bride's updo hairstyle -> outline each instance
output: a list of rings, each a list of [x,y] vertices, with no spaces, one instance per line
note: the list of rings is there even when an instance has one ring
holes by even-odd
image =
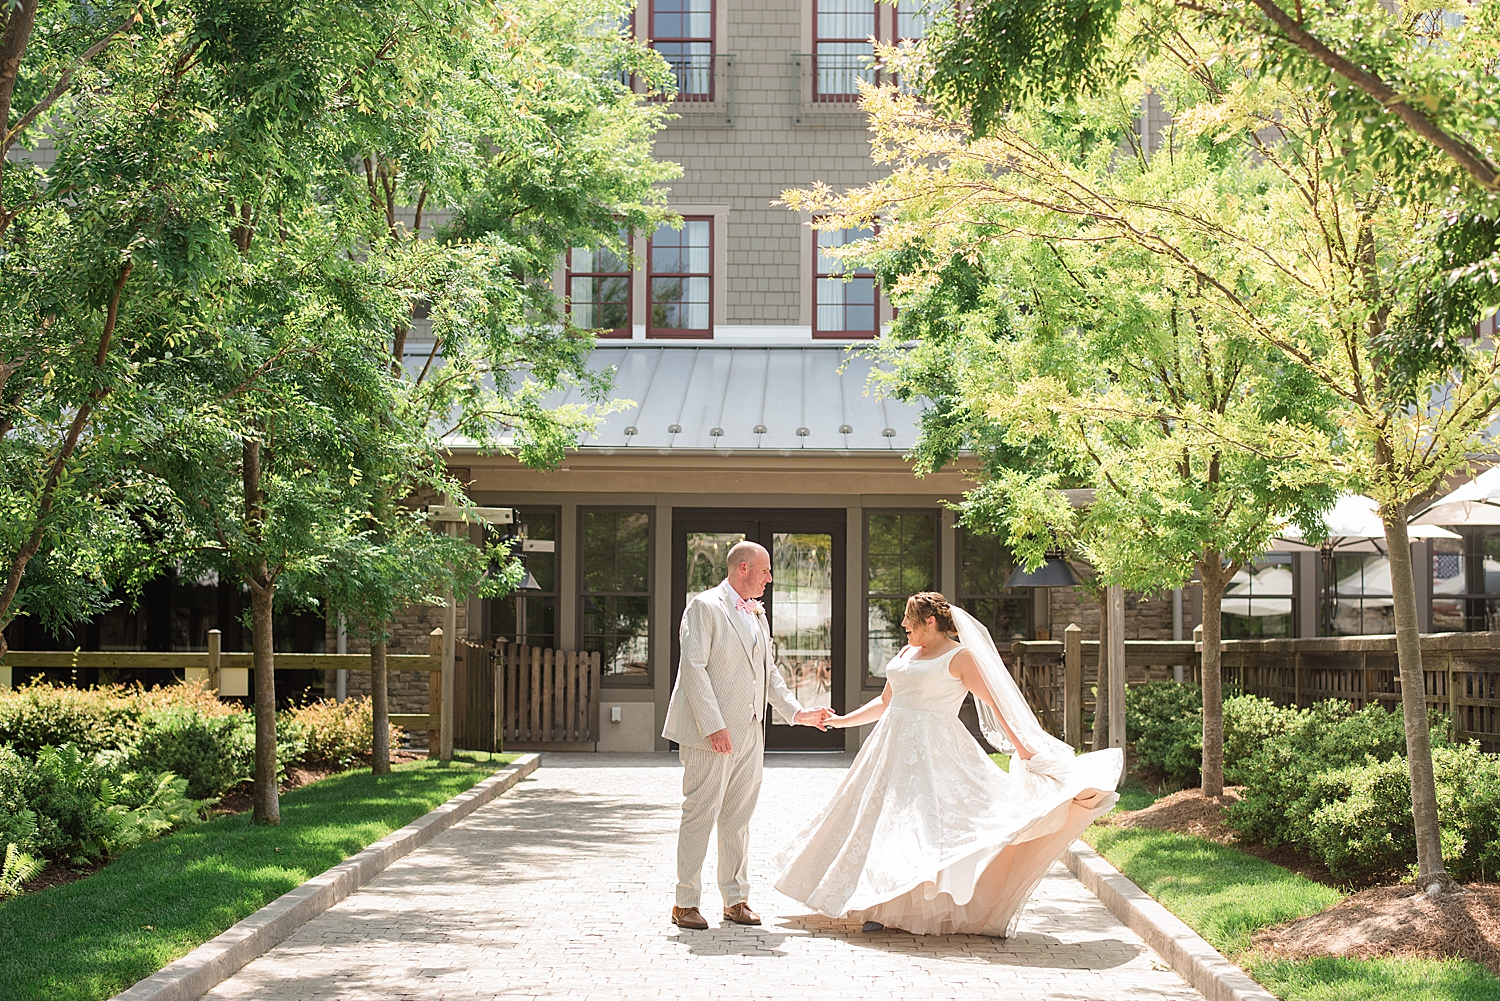
[[[957,634],[950,604],[941,593],[933,591],[915,593],[908,599],[907,609],[919,622],[935,617],[937,629],[947,635],[952,636]]]

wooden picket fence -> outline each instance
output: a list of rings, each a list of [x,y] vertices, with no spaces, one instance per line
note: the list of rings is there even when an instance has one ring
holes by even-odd
[[[501,742],[506,750],[595,750],[598,742],[601,663],[599,652],[565,651],[510,644],[493,649],[494,676],[499,683],[498,717]]]
[[[1223,641],[1221,670],[1226,695],[1255,694],[1283,705],[1309,706],[1325,699],[1342,699],[1358,709],[1374,701],[1397,710],[1402,696],[1393,636],[1336,637]],[[1454,740],[1477,740],[1485,751],[1500,753],[1500,632],[1423,634],[1424,698],[1429,707],[1450,717]],[[1093,714],[1098,641],[1081,641],[1076,624],[1068,626],[1064,641],[1016,641],[1006,662],[1043,726],[1075,746],[1084,746],[1091,738],[1083,723]],[[1124,644],[1128,685],[1171,678],[1178,672],[1185,680],[1200,681],[1200,656],[1192,641],[1127,640]]]

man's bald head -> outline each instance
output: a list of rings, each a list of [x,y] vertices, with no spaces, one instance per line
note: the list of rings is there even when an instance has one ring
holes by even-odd
[[[727,577],[732,588],[744,598],[759,597],[764,591],[765,585],[771,581],[769,552],[763,546],[747,540],[735,544],[729,551],[727,557]]]

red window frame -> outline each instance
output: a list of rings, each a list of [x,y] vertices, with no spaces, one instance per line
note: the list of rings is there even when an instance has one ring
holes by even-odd
[[[650,43],[652,48],[660,51],[659,47],[662,43],[677,44],[708,42],[708,85],[705,93],[688,93],[681,85],[685,71],[679,71],[673,61],[663,53],[678,79],[679,88],[673,100],[690,103],[712,103],[715,98],[715,75],[714,68],[717,55],[716,21],[718,0],[709,0],[709,33],[707,37],[699,36],[659,36],[655,34],[657,9],[657,0],[651,0],[648,15],[648,28],[651,34]],[[687,4],[692,0],[677,0],[681,4]]]
[[[699,339],[712,337],[714,324],[714,256],[716,235],[713,216],[704,215],[682,215],[684,230],[691,222],[702,222],[706,224],[708,236],[707,253],[708,270],[703,272],[659,272],[655,271],[654,236],[647,241],[647,274],[646,278],[647,298],[646,333],[647,338],[666,339]],[[707,326],[703,328],[656,327],[655,322],[655,280],[659,278],[703,278],[707,280],[708,297],[706,302]]]
[[[866,44],[870,36],[859,38],[840,36],[824,36],[820,35],[819,10],[822,0],[812,0],[813,73],[812,80],[813,99],[818,102],[839,103],[857,102],[859,96],[856,89],[854,93],[824,93],[821,87],[822,71],[820,64],[823,57],[820,51],[822,43],[845,43]],[[871,0],[873,35],[877,40],[883,36],[882,21],[889,19],[882,16],[887,13],[887,8],[876,0]],[[862,71],[858,67],[847,71],[854,77]]]
[[[841,279],[845,276],[841,273],[821,271],[821,253],[819,241],[822,231],[815,229],[811,231],[813,260],[812,309],[812,338],[817,339],[874,339],[880,335],[880,301],[879,286],[872,269],[859,269],[854,272],[854,278],[870,277],[873,289],[871,306],[873,328],[869,330],[852,331],[847,329],[823,331],[819,326],[819,281],[826,279]]]
[[[571,315],[574,309],[573,282],[574,277],[591,278],[597,280],[608,278],[623,278],[625,285],[625,326],[613,328],[594,328],[597,338],[631,338],[633,333],[633,236],[625,235],[625,271],[574,270],[574,251],[585,248],[570,248],[566,255],[565,286],[567,294],[567,312]],[[599,304],[595,285],[595,298],[588,300],[595,305]]]

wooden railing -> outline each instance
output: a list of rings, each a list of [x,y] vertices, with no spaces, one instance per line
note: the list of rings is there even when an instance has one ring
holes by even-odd
[[[594,750],[598,739],[601,665],[600,653],[556,650],[510,644],[493,651],[501,686],[499,714],[503,746],[512,750]]]
[[[1393,636],[1315,638],[1224,641],[1221,668],[1226,695],[1255,694],[1280,704],[1306,706],[1328,699],[1343,699],[1358,709],[1373,701],[1395,709],[1402,699]],[[1486,751],[1500,752],[1500,632],[1423,634],[1424,695],[1427,705],[1450,718],[1455,740],[1477,740]],[[1065,629],[1063,641],[1017,641],[1006,662],[1033,709],[1048,730],[1078,748],[1090,741],[1083,721],[1092,716],[1097,679],[1098,641],[1082,641],[1076,624]],[[1127,684],[1180,677],[1200,681],[1200,656],[1193,641],[1125,641]]]
[[[0,692],[12,688],[14,668],[52,671],[82,669],[168,670],[185,681],[202,681],[222,697],[247,697],[254,654],[246,652],[221,652],[221,631],[209,630],[207,651],[191,652],[95,651],[39,651],[9,650],[0,661]],[[430,749],[438,748],[441,723],[442,657],[442,629],[434,629],[429,638],[429,652],[425,655],[387,654],[387,671],[429,671],[430,712],[423,714],[389,714],[390,722],[411,731],[428,730]],[[370,654],[276,653],[272,661],[274,670],[370,670]]]
[[[1222,662],[1226,691],[1260,695],[1283,705],[1307,706],[1328,699],[1343,699],[1358,708],[1373,702],[1397,709],[1401,699],[1401,683],[1397,669],[1394,635],[1320,638],[1225,641]],[[1453,738],[1460,741],[1477,740],[1486,751],[1500,752],[1500,632],[1431,633],[1422,636],[1424,698],[1428,707],[1450,718]]]

